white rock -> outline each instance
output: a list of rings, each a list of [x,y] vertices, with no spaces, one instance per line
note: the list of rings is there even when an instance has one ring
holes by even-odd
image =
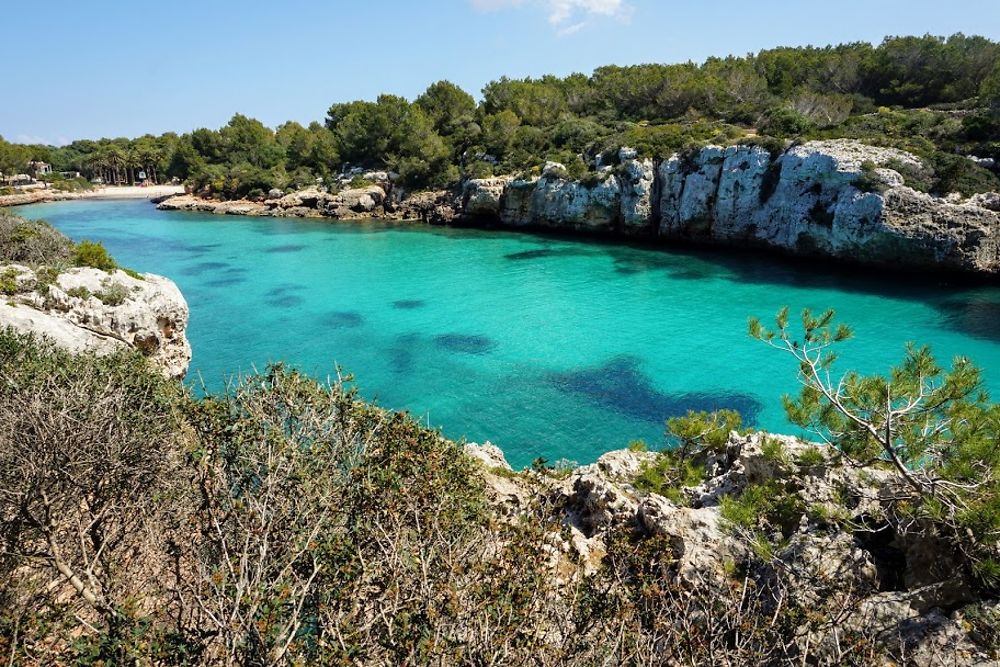
[[[169,377],[180,378],[185,375],[191,356],[191,349],[185,335],[189,312],[184,297],[172,281],[157,275],[145,274],[139,280],[120,270],[110,273],[90,268],[74,268],[60,273],[44,295],[38,291],[22,292],[11,296],[0,314],[0,326],[9,325],[22,332],[50,337],[58,345],[75,353],[89,348],[101,354],[127,347],[136,348],[149,358],[151,363]],[[98,297],[110,290],[120,290],[124,296],[121,303],[105,303]]]

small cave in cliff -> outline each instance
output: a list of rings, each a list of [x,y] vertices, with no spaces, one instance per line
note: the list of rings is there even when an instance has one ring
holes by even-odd
[[[880,592],[906,591],[905,574],[907,565],[904,551],[897,546],[897,534],[889,525],[877,522],[871,517],[861,517],[859,529],[855,531],[854,537],[858,545],[870,554],[876,568]]]

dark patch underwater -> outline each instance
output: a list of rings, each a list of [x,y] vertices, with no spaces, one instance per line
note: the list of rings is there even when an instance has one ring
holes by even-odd
[[[422,300],[397,300],[392,303],[392,308],[403,310],[409,310],[421,308],[425,306],[426,302]]]
[[[351,328],[361,326],[364,322],[364,318],[360,313],[353,311],[336,311],[325,314],[321,318],[321,324],[326,327],[335,329],[344,328]]]
[[[481,335],[451,334],[445,334],[434,337],[434,342],[443,348],[453,352],[478,355],[487,354],[495,348],[495,342],[487,336]]]
[[[603,366],[564,373],[552,373],[545,379],[562,391],[583,396],[592,402],[634,419],[659,423],[670,417],[684,415],[690,410],[699,411],[709,411],[721,409],[732,409],[740,412],[745,424],[754,424],[763,406],[753,395],[736,392],[687,392],[666,394],[655,389],[648,376],[641,371],[637,359],[623,355],[612,360]]]

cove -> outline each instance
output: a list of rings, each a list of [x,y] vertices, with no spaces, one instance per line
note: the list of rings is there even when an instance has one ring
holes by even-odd
[[[972,358],[981,368],[994,399],[1000,396],[1000,286],[965,286],[940,277],[923,280],[781,261],[768,256],[654,249],[515,233],[394,224],[233,217],[156,211],[149,203],[93,201],[35,205],[18,209],[19,215],[47,220],[72,238],[102,241],[122,265],[171,277],[185,293],[192,313],[188,334],[195,353],[187,381],[221,390],[226,377],[281,360],[319,377],[334,375],[338,366],[355,375],[360,394],[389,408],[407,410],[450,437],[497,443],[514,466],[525,466],[538,456],[587,463],[640,437],[656,448],[662,443],[663,419],[693,409],[736,408],[754,425],[780,432],[797,432],[785,419],[779,396],[797,389],[794,360],[748,338],[745,319],[752,314],[769,320],[781,306],[837,309],[840,319],[854,326],[857,338],[842,347],[840,369],[880,373],[899,360],[907,340],[929,344],[942,364],[959,354]]]

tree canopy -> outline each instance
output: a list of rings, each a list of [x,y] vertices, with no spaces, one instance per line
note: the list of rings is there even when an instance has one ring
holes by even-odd
[[[221,130],[198,129],[186,134],[75,142],[63,147],[14,145],[0,139],[0,172],[23,172],[31,159],[49,161],[56,171],[78,171],[116,182],[134,182],[139,169],[155,180],[178,178],[204,193],[222,197],[262,196],[271,188],[299,188],[319,182],[327,185],[348,167],[395,171],[402,186],[411,189],[444,187],[466,177],[527,171],[550,159],[591,169],[597,156],[627,144],[657,159],[692,144],[729,143],[754,133],[782,140],[847,137],[908,150],[925,159],[931,169],[958,175],[927,181],[934,192],[955,186],[966,193],[1000,186],[995,176],[963,158],[969,154],[1000,161],[1000,44],[983,37],[960,35],[891,36],[878,45],[861,42],[822,47],[779,47],[740,57],[710,58],[702,63],[608,65],[588,74],[517,79],[502,77],[485,85],[480,102],[451,81],[436,81],[413,101],[394,95],[332,104],[323,123],[285,123],[273,131],[258,120],[237,113]]]

